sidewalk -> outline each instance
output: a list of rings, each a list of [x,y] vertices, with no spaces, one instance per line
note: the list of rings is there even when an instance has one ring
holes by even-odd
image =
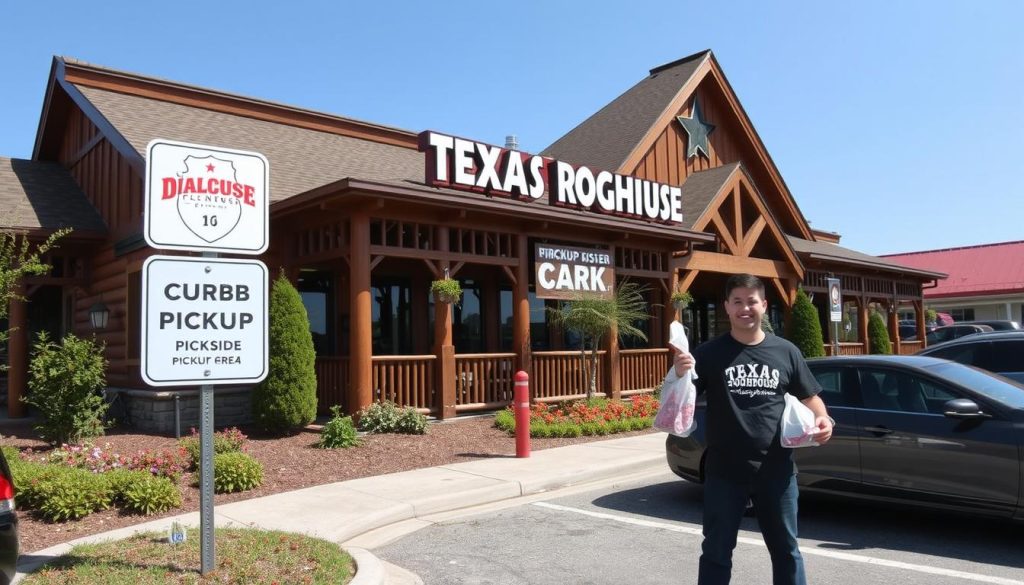
[[[498,457],[335,483],[217,506],[214,511],[216,527],[243,526],[303,533],[337,543],[344,543],[369,531],[416,518],[602,480],[621,478],[665,468],[664,433],[652,433],[623,439],[612,439],[533,452],[529,458]],[[199,512],[193,512],[87,537],[21,556],[18,563],[19,575],[67,552],[74,544],[124,538],[138,531],[166,531],[174,520],[190,526],[199,526]],[[373,555],[360,549],[348,549],[356,559],[359,569],[353,585],[385,584],[384,567]]]

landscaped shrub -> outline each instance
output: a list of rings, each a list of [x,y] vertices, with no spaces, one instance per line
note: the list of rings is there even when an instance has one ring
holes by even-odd
[[[315,352],[308,317],[299,294],[282,272],[273,285],[270,297],[269,320],[269,370],[267,378],[255,387],[252,394],[252,404],[254,419],[261,428],[271,433],[287,433],[308,424],[315,419],[317,407],[315,363]]]
[[[339,406],[332,406],[331,411],[333,415],[332,419],[325,424],[320,434],[320,438],[316,446],[320,448],[347,448],[359,445],[360,443],[354,423],[350,416],[342,416]]]
[[[214,455],[231,452],[244,451],[247,436],[234,426],[222,431],[215,432],[213,438]],[[184,437],[179,440],[179,445],[187,455],[191,469],[196,469],[199,465],[201,453],[201,440],[200,433],[192,427],[190,437]]]
[[[145,515],[149,515],[166,511],[181,506],[181,495],[176,485],[170,479],[148,475],[140,478],[124,487],[119,500],[126,511]]]
[[[176,481],[189,465],[183,449],[154,451],[150,450],[140,450],[132,454],[120,454],[112,452],[109,444],[100,447],[87,442],[79,445],[64,445],[41,458],[43,462],[81,468],[97,473],[102,473],[116,469],[124,469],[145,471],[153,475],[167,477]]]
[[[825,356],[822,332],[817,310],[803,290],[799,288],[792,312],[792,323],[791,330],[788,335],[788,340],[798,347],[805,358]]]
[[[240,452],[230,452],[214,456],[214,492],[219,493],[230,493],[251,490],[261,485],[263,477],[263,465],[247,454]]]
[[[887,355],[892,354],[892,348],[887,327],[884,319],[880,313],[876,311],[872,311],[869,320],[868,327],[869,349],[869,354],[876,354]]]
[[[22,399],[38,411],[41,421],[35,428],[41,437],[53,444],[79,441],[83,438],[102,435],[104,431],[103,417],[108,407],[101,393],[106,384],[105,377],[106,361],[103,356],[103,346],[87,339],[80,339],[71,334],[64,337],[61,344],[53,343],[44,332],[39,335],[29,367],[29,395]]]
[[[107,484],[108,492],[113,504],[121,506],[124,502],[123,496],[130,486],[139,482],[147,480],[153,476],[148,472],[136,470],[130,470],[126,468],[120,468],[105,472],[102,475]]]
[[[390,401],[378,401],[361,410],[358,417],[358,430],[374,433],[389,433],[422,434],[426,433],[426,417],[411,407],[400,408],[394,403]]]
[[[79,468],[56,468],[62,471],[38,481],[35,487],[36,492],[33,498],[38,505],[34,506],[45,520],[58,522],[79,519],[93,512],[108,508],[111,504],[109,487],[101,474],[95,474]]]
[[[650,428],[659,405],[659,401],[650,395],[636,395],[630,402],[602,399],[595,399],[550,405],[540,403],[534,404],[530,411],[530,437],[577,437],[583,435],[604,435]],[[496,414],[495,426],[510,433],[515,432],[515,418],[511,407]]]

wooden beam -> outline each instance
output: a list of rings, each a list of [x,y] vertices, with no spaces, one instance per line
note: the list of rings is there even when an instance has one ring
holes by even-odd
[[[789,292],[787,288],[779,278],[772,278],[771,282],[786,304],[790,304],[789,301]]]
[[[451,268],[449,270],[449,276],[454,277],[461,269],[465,265],[465,261],[460,261]]]
[[[733,254],[738,254],[739,247],[730,232],[727,228],[718,210],[715,210],[711,216],[711,220],[717,229],[722,240]]]
[[[428,267],[432,274],[435,279],[439,279],[442,275],[442,271],[438,267],[433,260],[426,258],[421,258]]]
[[[741,202],[741,184],[737,183],[733,190],[733,194],[734,200],[733,204],[735,227],[735,241],[738,243],[743,240],[743,228]]]
[[[680,278],[677,290],[682,291],[686,291],[692,284],[696,277],[699,273],[699,270],[688,270],[681,280]]]
[[[700,270],[719,273],[731,274],[748,273],[756,276],[770,278],[783,278],[792,276],[792,271],[789,265],[783,262],[757,258],[744,258],[718,253],[699,251],[694,251],[689,256],[679,259],[679,267],[688,270]]]
[[[380,262],[384,260],[385,256],[381,255],[372,258],[371,263],[370,261],[369,267],[371,272]]]
[[[518,284],[518,281],[515,274],[509,266],[501,266],[502,269],[508,277],[513,285],[514,286]]]
[[[438,260],[450,262],[464,262],[474,264],[516,266],[519,262],[518,258],[498,257],[459,253],[444,252],[440,250],[423,250],[376,245],[370,245],[370,254],[405,258]]]
[[[764,216],[760,216],[751,227],[744,237],[740,248],[739,255],[745,257],[749,257],[762,232],[767,225],[767,221]]]

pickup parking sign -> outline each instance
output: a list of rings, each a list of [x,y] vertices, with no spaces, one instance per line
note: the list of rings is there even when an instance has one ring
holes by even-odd
[[[268,271],[263,263],[251,260],[157,256],[150,256],[142,267],[142,304],[141,373],[146,383],[155,386],[255,383],[266,378],[268,359],[267,317],[268,313]]]

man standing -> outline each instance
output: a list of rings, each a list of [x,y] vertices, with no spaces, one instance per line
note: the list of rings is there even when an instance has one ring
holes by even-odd
[[[731,276],[726,283],[725,309],[730,319],[730,332],[700,345],[692,353],[676,352],[673,371],[678,377],[695,368],[697,393],[707,393],[705,480],[702,553],[699,563],[698,585],[717,585],[730,583],[733,551],[748,499],[754,497],[759,525],[772,560],[774,585],[806,585],[803,562],[797,543],[797,485],[792,450],[781,447],[779,437],[786,392],[795,396],[814,412],[816,428],[814,439],[821,445],[830,439],[834,424],[818,394],[821,390],[799,350],[790,341],[762,332],[761,321],[767,309],[764,282],[749,274]]]

